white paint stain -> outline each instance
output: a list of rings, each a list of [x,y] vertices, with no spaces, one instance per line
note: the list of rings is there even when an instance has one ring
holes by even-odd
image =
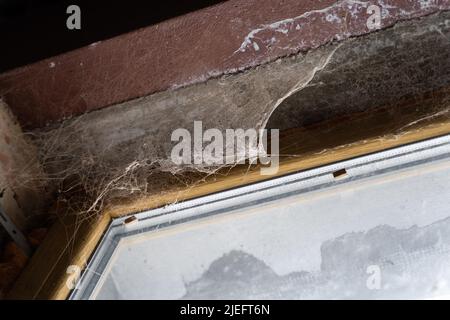
[[[50,62],[49,64],[49,68],[54,68],[56,66],[55,62]]]
[[[265,41],[263,37],[258,34],[265,31],[288,34],[290,30],[303,30],[303,25],[298,21],[307,18],[313,15],[319,15],[320,18],[329,23],[345,23],[337,13],[336,15],[336,10],[350,10],[349,15],[362,14],[361,8],[368,8],[371,4],[376,4],[381,8],[382,18],[387,18],[393,11],[399,16],[410,16],[415,14],[419,10],[430,10],[434,8],[438,9],[442,7],[436,0],[417,0],[418,7],[407,10],[388,3],[384,0],[370,1],[346,0],[342,0],[336,2],[332,5],[322,9],[312,10],[295,17],[285,19],[268,24],[263,25],[250,31],[246,36],[238,49],[233,53],[244,52],[252,48],[256,50],[253,44],[255,39],[259,39],[258,49],[263,44],[268,46],[274,43],[272,40]],[[351,34],[345,33],[341,33],[334,36],[335,39],[344,39]]]
[[[347,4],[348,5],[352,5],[357,4],[361,5],[365,7],[369,5],[369,3],[361,1],[353,0],[341,0],[330,6],[322,9],[313,10],[303,13],[303,14],[293,18],[289,18],[274,22],[270,24],[264,25],[258,28],[254,29],[248,33],[241,45],[234,53],[241,52],[245,52],[248,48],[252,46],[257,34],[263,31],[267,31],[268,30],[285,34],[288,34],[289,30],[292,25],[297,23],[298,20],[307,18],[312,15],[317,14],[326,14],[333,9],[340,8]],[[300,30],[300,26],[301,25],[297,24],[296,30]]]
[[[328,22],[332,22],[341,23],[342,21],[340,17],[339,17],[335,14],[327,14],[326,17],[326,21]]]
[[[276,31],[284,34],[288,34],[289,30],[286,28],[279,28],[277,29],[276,30]]]

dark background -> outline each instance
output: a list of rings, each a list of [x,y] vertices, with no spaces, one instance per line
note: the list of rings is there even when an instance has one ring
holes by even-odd
[[[53,56],[125,33],[216,4],[225,0],[167,0],[161,1],[107,0],[74,0],[70,1],[60,0],[0,0],[0,72],[8,70]],[[67,30],[66,21],[69,16],[66,12],[67,7],[72,4],[80,5],[81,11],[81,30]]]

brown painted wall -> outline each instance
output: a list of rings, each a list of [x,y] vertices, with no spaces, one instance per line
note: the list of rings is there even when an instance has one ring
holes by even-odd
[[[204,81],[209,78],[253,67],[280,57],[315,48],[334,40],[342,40],[349,37],[370,32],[366,24],[370,15],[367,11],[369,4],[376,4],[382,8],[381,28],[388,27],[400,20],[423,16],[437,11],[450,9],[450,0],[371,0],[366,2],[351,0],[244,0],[231,0],[224,3],[127,34],[24,67],[0,75],[0,94],[12,108],[22,125],[28,128],[39,127],[66,117],[158,92]]]

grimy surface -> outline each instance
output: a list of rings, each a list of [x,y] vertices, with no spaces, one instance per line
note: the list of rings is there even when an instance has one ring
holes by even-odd
[[[35,128],[59,121],[64,118],[149,95],[156,92],[182,87],[226,74],[232,74],[283,57],[316,48],[333,41],[339,41],[388,27],[400,21],[427,15],[436,12],[450,9],[450,0],[372,0],[368,1],[346,0],[245,0],[230,0],[215,6],[182,16],[71,52],[2,74],[0,78],[0,94],[10,106],[24,127]],[[374,11],[369,8],[374,4],[379,8],[381,17],[379,26],[369,28],[367,22]]]
[[[402,123],[402,118],[418,121],[424,118],[447,114],[449,110],[450,56],[450,37],[449,11],[398,24],[390,29],[319,48],[308,53],[290,57],[238,74],[210,80],[203,84],[160,93],[89,113],[48,130],[36,132],[38,148],[45,159],[60,159],[64,161],[44,161],[46,171],[55,178],[61,173],[67,176],[67,171],[122,175],[130,168],[144,168],[154,164],[169,172],[176,170],[170,159],[172,147],[171,134],[175,129],[184,128],[192,132],[194,121],[202,121],[204,130],[211,128],[222,130],[230,128],[257,129],[268,127],[285,129],[308,126],[334,119],[344,119],[362,113],[385,109],[390,114],[398,114],[398,123]],[[103,176],[106,182],[115,178]]]
[[[346,133],[367,131],[368,148],[350,145],[361,137],[345,140],[349,144],[324,156],[321,149],[287,164],[286,173],[331,161],[360,154],[437,135],[448,133],[449,81],[449,1],[327,1],[284,1],[285,6],[279,6],[279,1],[232,1],[223,4],[172,20],[0,75],[0,93],[18,117],[20,125],[33,130],[39,158],[52,185],[62,190],[79,191],[70,180],[96,188],[90,199],[81,197],[83,205],[96,198],[100,204],[111,191],[124,191],[122,200],[141,192],[161,191],[161,185],[151,185],[172,178],[180,184],[179,176],[172,175],[174,168],[167,161],[171,147],[170,134],[176,128],[192,129],[193,120],[202,120],[205,128],[246,128],[314,126],[330,118],[345,119],[369,111],[382,110],[400,126],[392,125],[389,139],[375,135],[368,123],[382,124],[385,118],[378,115],[373,122],[358,121],[360,128],[339,128]],[[85,264],[111,216],[101,215],[101,228],[93,228],[99,220],[96,211],[81,219],[70,216],[75,222],[63,223],[51,232],[48,243],[37,255],[42,260],[52,256],[50,269],[34,262],[17,287],[16,296],[66,298],[68,290],[65,286],[67,263]],[[172,193],[165,197],[155,193],[154,199],[143,204],[112,209],[113,214],[120,215],[181,199]],[[372,32],[366,27],[368,3],[378,4],[382,9],[382,31]],[[218,191],[260,178],[247,178],[245,169],[231,182],[219,187],[208,185],[185,196],[205,195],[213,189]],[[428,131],[414,125],[438,118],[442,120]],[[169,172],[165,176],[153,175],[154,160]],[[309,136],[309,142],[325,147],[326,136]],[[60,119],[86,112],[90,112],[60,123]],[[62,201],[67,202],[71,195],[61,194]],[[87,208],[74,206],[77,213]],[[181,180],[185,190],[190,183]]]
[[[389,28],[352,38],[338,37],[340,41],[329,43],[308,51],[280,59],[239,73],[226,75],[174,90],[168,90],[93,111],[48,127],[34,130],[31,134],[37,147],[37,159],[43,166],[47,176],[39,181],[52,181],[47,191],[55,191],[77,212],[94,209],[110,196],[124,197],[161,190],[161,183],[166,183],[179,168],[175,167],[170,158],[172,148],[171,133],[180,127],[192,131],[194,121],[202,121],[204,130],[214,128],[222,130],[230,128],[273,128],[286,129],[310,126],[336,119],[346,119],[361,114],[383,110],[390,115],[396,115],[401,126],[391,130],[408,130],[410,124],[435,117],[448,115],[449,108],[450,56],[450,12],[444,11],[397,23]],[[336,20],[336,9],[358,16],[368,6],[354,1],[339,1],[332,6],[302,14],[296,18],[281,21],[250,32],[235,54],[259,54],[263,50],[261,34],[274,33],[283,39],[297,43],[308,37],[295,38],[297,26],[307,22]],[[0,80],[0,89],[13,78],[28,81],[42,62],[10,73]],[[59,68],[57,63],[51,64],[37,74],[46,77],[56,71],[71,80],[73,73]],[[411,12],[422,13],[442,9],[443,3],[433,2],[426,7],[423,3]],[[85,74],[91,76],[99,67],[109,64],[109,59],[98,65],[90,65]],[[382,3],[382,21],[387,21],[392,8]],[[34,78],[33,83],[45,84],[45,90],[50,89],[55,78],[50,81]],[[59,101],[51,98],[53,104],[70,109],[70,100]],[[130,88],[131,82],[123,82],[115,92],[120,94]],[[32,115],[48,116],[45,108]],[[109,86],[112,82],[105,72],[103,81]],[[39,92],[26,84],[23,89],[34,93]],[[212,173],[216,168],[194,168]],[[168,173],[164,176],[152,175],[158,170]],[[28,103],[27,112],[33,109],[38,104]],[[84,193],[87,197],[72,197],[73,193]],[[17,105],[12,101],[9,107],[17,112]],[[39,180],[34,177],[26,182],[30,185]],[[79,50],[96,50],[98,45]],[[57,58],[65,60],[75,52]],[[284,38],[286,29],[293,38]],[[57,88],[50,94],[63,92]],[[64,89],[75,87],[75,82]],[[316,137],[308,137],[313,141],[318,141]],[[263,56],[271,55],[269,50]],[[76,206],[71,199],[76,199]]]

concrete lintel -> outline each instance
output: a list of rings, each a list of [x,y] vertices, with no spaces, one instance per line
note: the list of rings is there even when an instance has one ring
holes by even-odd
[[[439,11],[450,9],[450,0],[419,1],[399,0],[372,0],[368,1],[342,0],[337,1],[293,0],[278,1],[272,0],[230,0],[221,4],[151,26],[24,67],[0,75],[0,94],[11,107],[23,126],[29,128],[41,127],[61,119],[169,89],[179,88],[225,74],[234,73],[286,56],[307,51],[333,41],[339,41],[391,26],[399,21],[424,16]],[[380,9],[381,18],[378,26],[367,24],[373,12],[372,4]]]

